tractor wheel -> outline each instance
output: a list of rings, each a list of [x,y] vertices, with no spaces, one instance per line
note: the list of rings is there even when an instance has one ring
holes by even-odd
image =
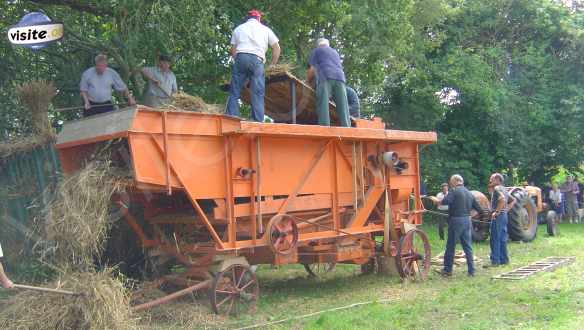
[[[489,237],[490,227],[488,223],[478,222],[472,224],[472,240],[475,242],[481,242],[486,241]]]
[[[557,231],[556,216],[556,212],[552,210],[549,210],[546,216],[547,228],[547,232],[549,236],[557,236],[558,232]]]
[[[480,213],[473,209],[471,212],[471,217],[473,221],[472,228],[472,240],[475,242],[481,242],[487,240],[489,236],[490,223],[490,204],[488,198],[482,193],[478,191],[471,191],[471,192],[483,210],[484,212]]]
[[[537,210],[534,202],[525,190],[518,189],[511,194],[517,200],[515,204],[508,214],[508,229],[509,237],[513,240],[527,242],[531,241],[536,237],[537,229]]]

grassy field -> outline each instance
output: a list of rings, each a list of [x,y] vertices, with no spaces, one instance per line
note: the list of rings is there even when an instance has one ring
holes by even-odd
[[[573,225],[565,224],[560,226],[560,237],[547,237],[544,226],[540,226],[537,239],[530,243],[509,243],[511,264],[505,267],[486,270],[479,267],[475,278],[466,277],[466,266],[455,269],[454,277],[445,279],[433,273],[425,283],[403,283],[395,278],[376,275],[361,275],[356,266],[341,265],[334,271],[318,279],[309,278],[302,267],[295,265],[275,269],[263,265],[258,272],[261,289],[261,296],[256,314],[227,319],[210,315],[203,294],[193,300],[187,299],[165,306],[143,316],[143,325],[151,329],[184,328],[235,328],[282,319],[360,302],[390,300],[334,312],[328,312],[309,318],[291,321],[268,327],[274,329],[500,329],[508,328],[521,329],[575,329],[584,327],[584,225]],[[490,278],[494,275],[538,260],[548,256],[577,256],[576,262],[553,272],[539,274],[522,281],[495,281]],[[442,252],[445,243],[438,239],[435,227],[425,227],[425,231],[429,234],[434,255]],[[488,260],[489,248],[487,243],[474,245],[477,255],[484,260]]]
[[[509,243],[511,264],[505,267],[487,270],[477,267],[477,277],[471,278],[466,277],[466,266],[455,269],[453,277],[445,279],[432,272],[429,279],[422,283],[403,283],[397,278],[373,274],[361,276],[359,267],[348,265],[338,265],[334,271],[318,279],[308,277],[302,266],[294,265],[276,268],[261,266],[258,271],[261,293],[256,314],[229,318],[218,317],[211,313],[205,292],[199,292],[194,296],[161,306],[140,315],[142,327],[146,329],[230,329],[283,319],[361,302],[374,301],[374,303],[344,310],[324,313],[311,317],[282,323],[261,329],[495,329],[578,329],[584,327],[584,225],[573,225],[565,224],[560,226],[560,237],[547,237],[544,226],[540,226],[537,239],[530,243]],[[539,274],[522,281],[497,281],[490,279],[493,275],[516,268],[541,259],[548,256],[576,256],[576,262],[552,272]],[[443,252],[444,241],[438,240],[436,226],[423,226],[423,230],[428,233],[434,255]],[[475,253],[487,262],[489,251],[488,243],[474,244]],[[0,297],[6,293],[0,290]]]

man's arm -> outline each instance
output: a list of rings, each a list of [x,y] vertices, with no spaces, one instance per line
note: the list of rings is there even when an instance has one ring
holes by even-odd
[[[475,197],[471,194],[472,200],[472,208],[476,210],[479,214],[482,214],[484,211],[482,207],[478,202]]]
[[[159,86],[160,85],[160,81],[155,78],[152,74],[149,68],[143,68],[141,71],[142,75],[149,80],[155,83],[155,84]]]
[[[510,195],[509,194],[509,199],[507,207],[507,211],[511,210],[514,206],[517,201],[518,200],[514,197]]]
[[[84,102],[84,108],[87,110],[89,110],[91,106],[89,100],[88,96],[86,91],[81,91],[80,93]]]
[[[497,196],[496,208],[493,213],[492,215],[492,219],[495,219],[500,213],[500,212],[506,208],[506,203],[505,198],[502,192],[496,190],[496,194],[494,194],[493,193],[493,198],[495,198],[495,195]]]
[[[136,104],[136,103],[126,84],[123,81],[117,72],[113,71],[113,81],[114,89],[119,92],[120,92],[125,96],[128,101],[128,105],[132,106]]]
[[[269,65],[273,66],[276,65],[279,59],[281,53],[281,49],[279,43],[280,42],[277,42],[271,45],[272,51],[272,57],[271,64]]]
[[[235,58],[236,54],[236,46],[232,44],[229,50],[229,53],[231,57]]]
[[[0,281],[2,285],[5,289],[9,289],[13,287],[14,284],[13,283],[7,276],[4,271],[4,269],[1,262],[0,263]]]
[[[315,77],[313,65],[312,67],[310,64],[306,72],[306,78],[308,83],[312,83]]]

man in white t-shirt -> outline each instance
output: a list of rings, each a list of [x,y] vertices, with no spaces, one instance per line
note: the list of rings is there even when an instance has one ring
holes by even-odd
[[[232,76],[230,86],[230,93],[226,113],[235,116],[240,116],[239,107],[239,101],[242,89],[249,79],[251,86],[252,120],[260,122],[264,122],[264,104],[265,88],[264,67],[265,57],[268,47],[272,47],[272,54],[271,65],[276,65],[281,52],[278,39],[272,30],[261,23],[261,13],[255,9],[248,12],[247,21],[236,28],[233,33],[231,40],[231,45],[230,54],[234,58],[235,62],[232,69]]]
[[[12,282],[7,276],[4,271],[1,261],[2,257],[3,259],[3,254],[2,249],[0,244],[0,284],[6,289],[12,288],[13,287],[13,283]]]

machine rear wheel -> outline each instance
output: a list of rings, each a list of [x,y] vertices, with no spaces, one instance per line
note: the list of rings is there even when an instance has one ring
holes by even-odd
[[[427,237],[424,232],[418,229],[413,229],[402,236],[399,242],[395,259],[398,271],[402,279],[419,280],[424,280],[427,276],[430,269],[430,265],[431,253],[430,244]]]

